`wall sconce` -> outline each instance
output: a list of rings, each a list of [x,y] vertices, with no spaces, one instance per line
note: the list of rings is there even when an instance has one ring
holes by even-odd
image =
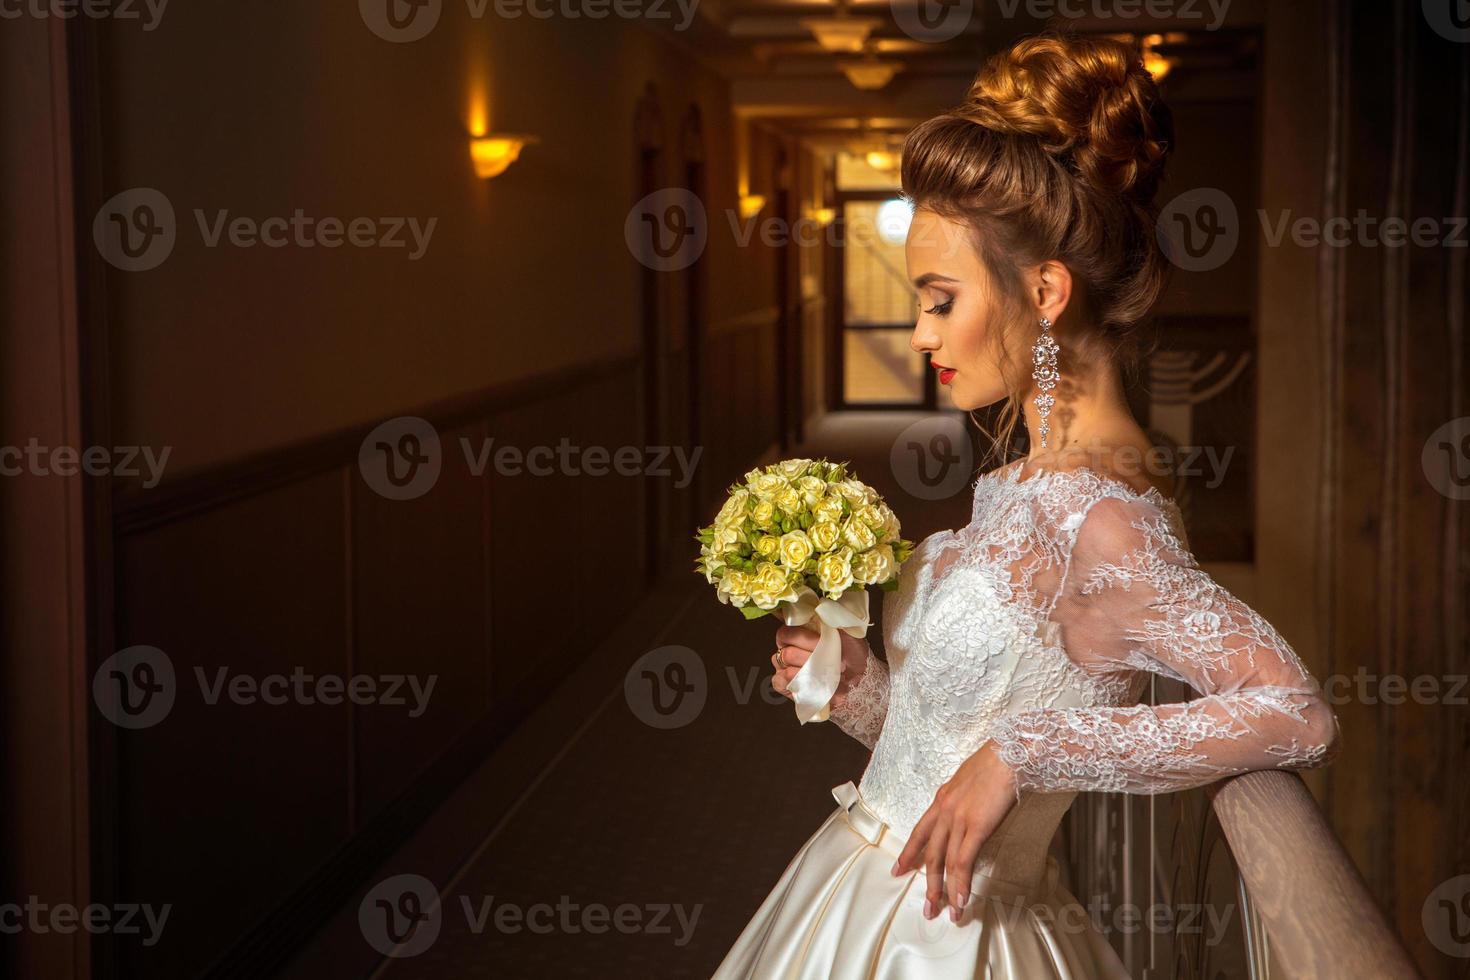
[[[741,220],[750,220],[764,207],[766,200],[765,195],[741,194],[739,201],[739,211]]]
[[[526,135],[503,133],[497,133],[472,138],[470,142],[470,151],[476,175],[483,179],[493,178],[504,172],[518,157],[523,147],[528,144],[539,142],[538,137]]]

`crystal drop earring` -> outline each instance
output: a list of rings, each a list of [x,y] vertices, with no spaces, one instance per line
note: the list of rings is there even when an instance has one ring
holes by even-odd
[[[1040,319],[1041,332],[1033,346],[1033,379],[1040,391],[1034,400],[1038,413],[1040,442],[1041,448],[1047,448],[1047,439],[1049,431],[1049,413],[1056,400],[1051,392],[1057,383],[1059,375],[1057,370],[1059,346],[1054,336],[1049,331],[1053,322],[1043,315]]]

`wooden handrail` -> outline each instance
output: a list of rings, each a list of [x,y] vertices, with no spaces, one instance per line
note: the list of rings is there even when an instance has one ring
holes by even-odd
[[[1324,818],[1310,792],[1294,771],[1256,771],[1226,780],[1207,789],[1242,878],[1264,926],[1277,961],[1289,978],[1372,977],[1376,980],[1411,980],[1421,977],[1400,940],[1369,893],[1363,879]]]

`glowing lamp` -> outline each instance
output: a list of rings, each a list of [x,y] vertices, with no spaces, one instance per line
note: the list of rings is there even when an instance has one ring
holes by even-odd
[[[535,136],[501,133],[471,138],[470,145],[471,156],[477,176],[483,179],[493,178],[504,172],[518,157],[523,147],[529,143],[538,142]]]

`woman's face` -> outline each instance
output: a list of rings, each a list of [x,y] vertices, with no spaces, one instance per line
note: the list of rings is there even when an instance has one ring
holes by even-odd
[[[993,404],[1007,396],[1008,389],[1002,369],[1001,349],[1013,352],[1026,347],[1023,339],[1003,336],[1010,329],[992,281],[970,243],[967,226],[920,207],[913,215],[906,243],[907,271],[918,292],[920,310],[910,343],[914,351],[928,354],[939,375],[940,384],[948,386],[955,407],[967,411]],[[1010,375],[1015,378],[1015,365],[1010,366]]]

